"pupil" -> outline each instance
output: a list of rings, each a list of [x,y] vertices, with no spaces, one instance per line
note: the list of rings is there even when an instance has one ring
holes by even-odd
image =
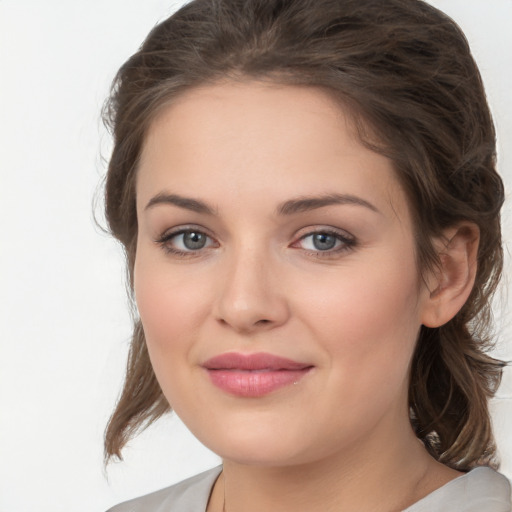
[[[334,248],[336,243],[336,239],[334,236],[323,233],[313,235],[313,243],[314,247],[318,250],[328,250]]]
[[[192,232],[184,233],[183,242],[186,248],[191,250],[195,250],[200,249],[204,247],[206,242],[206,238],[203,233]]]

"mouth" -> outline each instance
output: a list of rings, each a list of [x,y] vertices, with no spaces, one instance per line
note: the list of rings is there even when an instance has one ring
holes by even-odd
[[[286,386],[296,384],[314,367],[310,364],[304,363],[266,353],[243,354],[237,353],[225,353],[208,360],[202,365],[208,373],[211,381],[215,386],[232,395],[243,397],[261,397]]]

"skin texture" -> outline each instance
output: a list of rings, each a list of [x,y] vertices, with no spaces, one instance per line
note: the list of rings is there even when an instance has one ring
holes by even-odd
[[[421,280],[416,264],[413,228],[406,198],[389,160],[362,146],[341,108],[319,89],[252,82],[225,83],[189,90],[162,111],[152,124],[145,143],[137,179],[138,238],[134,279],[136,298],[154,370],[168,402],[196,436],[224,459],[224,472],[214,488],[208,511],[222,510],[225,498],[227,512],[310,510],[401,510],[459,474],[435,462],[415,437],[408,419],[407,388],[410,363],[420,325],[441,325],[458,311],[471,289],[478,235],[471,226],[454,227],[439,244],[443,265],[438,274]],[[213,385],[203,365],[209,358],[229,352],[248,354],[266,352],[307,364],[313,368],[297,382],[260,397],[237,397]],[[344,197],[342,203],[285,213],[278,211],[292,200],[335,195]],[[183,244],[182,228],[206,234],[204,248],[189,250]],[[335,233],[335,247],[319,251],[311,233]],[[189,201],[178,205],[162,199],[172,194],[208,204],[208,214]]]

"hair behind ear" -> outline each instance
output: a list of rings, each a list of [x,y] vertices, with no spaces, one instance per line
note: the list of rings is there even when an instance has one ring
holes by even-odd
[[[126,370],[125,379],[122,392],[120,397],[106,427],[104,438],[104,456],[106,465],[112,457],[122,460],[121,451],[126,444],[137,432],[146,428],[171,409],[162,392],[152,368],[145,340],[145,335],[139,319],[135,324]]]
[[[504,363],[489,356],[482,351],[483,340],[475,340],[468,330],[465,324],[456,317],[452,320],[439,328],[422,327],[412,365],[412,372],[409,393],[409,401],[413,426],[418,437],[423,440],[428,450],[440,461],[456,469],[468,470],[477,465],[486,465],[497,467],[499,462],[494,458],[495,448],[490,417],[488,409],[488,401],[495,393],[500,383]]]

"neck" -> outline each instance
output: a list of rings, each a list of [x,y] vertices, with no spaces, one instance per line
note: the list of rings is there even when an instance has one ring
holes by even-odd
[[[363,447],[355,445],[349,449],[318,461],[287,466],[255,466],[224,460],[224,471],[216,487],[209,511],[238,512],[259,512],[263,510],[270,512],[311,512],[315,511],[334,512],[358,510],[358,512],[385,512],[403,510],[445,483],[459,475],[433,460],[409,427],[408,432],[397,432],[394,443],[383,444],[381,439],[374,439]]]

